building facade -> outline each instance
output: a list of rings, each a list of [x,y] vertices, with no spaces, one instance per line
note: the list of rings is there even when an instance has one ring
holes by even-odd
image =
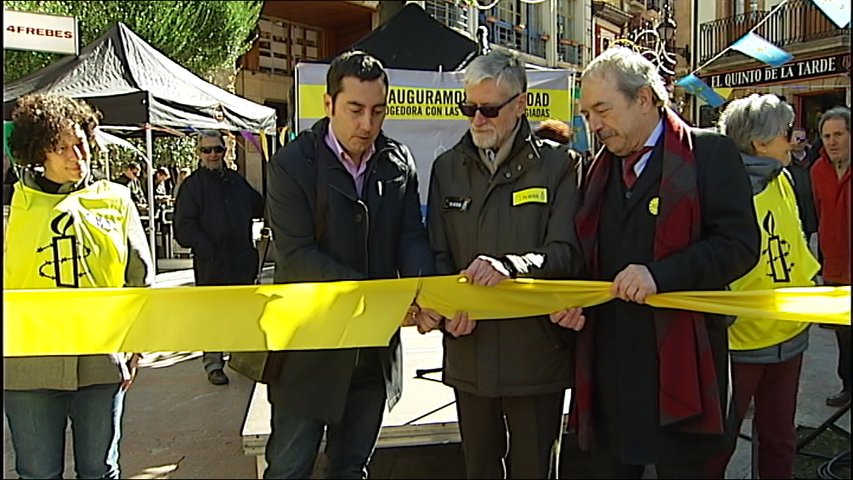
[[[241,58],[235,82],[235,93],[251,100],[276,109],[279,134],[274,145],[270,146],[270,155],[282,144],[291,122],[294,91],[294,67],[300,61],[320,60],[339,53],[369,33],[379,24],[378,1],[265,1],[256,31],[257,37],[252,49]],[[248,146],[237,150],[237,163],[249,182],[261,192],[266,182],[265,166],[260,153]]]
[[[367,1],[265,1],[257,31],[257,39],[252,50],[242,57],[235,85],[236,94],[277,109],[279,128],[292,127],[294,84],[293,69],[298,61],[328,58],[342,52],[380,25],[380,8],[415,3],[441,23],[477,41],[485,30],[491,48],[504,48],[516,51],[530,64],[548,68],[572,69],[578,77],[590,60],[617,40],[644,29],[654,28],[659,23],[664,5],[669,8],[679,28],[665,46],[677,61],[672,67],[675,73],[667,78],[668,82],[689,72],[691,67],[692,30],[695,0],[546,0],[538,2],[527,0],[508,0],[469,2],[462,0],[426,0],[389,2]],[[261,155],[251,148],[238,149],[237,161],[252,185],[261,186],[266,182]],[[689,118],[692,103],[676,88],[673,92],[674,105]]]
[[[292,127],[294,87],[293,69],[299,61],[329,58],[343,51],[377,27],[380,21],[380,1],[265,1],[258,27],[258,37],[252,50],[242,57],[235,83],[236,94],[277,109],[280,132]],[[591,4],[590,0],[550,0],[534,3],[518,0],[501,0],[486,10],[461,0],[423,0],[385,3],[417,4],[438,21],[474,40],[478,38],[480,25],[485,27],[492,48],[507,48],[519,52],[528,63],[545,67],[572,69],[579,73],[592,56],[592,25]],[[260,154],[251,148],[238,149],[237,162],[249,181],[259,189],[265,182],[265,170]]]
[[[666,82],[673,108],[688,119],[693,106],[690,97],[681,89],[674,86],[675,81],[691,72],[693,65],[692,45],[696,44],[691,34],[694,23],[694,6],[691,0],[609,0],[593,2],[594,27],[594,56],[606,49],[614,42],[627,39],[643,52],[645,56],[659,66],[661,75]],[[668,29],[661,28],[663,24],[669,25]]]
[[[782,96],[794,107],[796,115],[795,126],[805,127],[811,139],[817,135],[816,128],[819,114],[835,105],[851,105],[850,24],[841,29],[826,17],[811,0],[789,0],[780,6],[781,0],[729,0],[703,1],[693,0],[698,4],[699,18],[698,60],[700,64],[713,60],[697,74],[710,86],[729,94],[729,99],[741,98],[753,93],[770,93]],[[781,66],[775,68],[735,51],[725,49],[743,35],[757,26],[755,33],[792,54],[793,59]],[[719,114],[719,110],[706,105],[700,105],[696,122],[703,126],[711,126]],[[718,59],[713,58],[725,51]]]

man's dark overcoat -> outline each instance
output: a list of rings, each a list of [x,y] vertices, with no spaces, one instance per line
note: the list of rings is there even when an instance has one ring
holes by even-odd
[[[275,283],[376,279],[433,275],[434,259],[422,220],[414,158],[406,146],[380,134],[375,143],[376,152],[367,162],[367,172],[361,197],[357,193],[354,180],[324,141],[329,121],[323,118],[273,157],[269,165],[268,201],[277,259]],[[334,423],[342,417],[348,388],[359,354],[378,354],[386,387],[388,402],[391,407],[400,399],[402,383],[402,356],[398,331],[392,338],[389,347],[328,350],[276,352],[281,362],[281,371],[277,381],[270,385],[270,394],[276,397],[276,404],[289,413]],[[324,225],[319,243],[315,238],[318,171],[325,169],[327,202]]]

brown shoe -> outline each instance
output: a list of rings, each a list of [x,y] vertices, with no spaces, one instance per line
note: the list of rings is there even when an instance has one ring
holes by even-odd
[[[224,385],[229,383],[229,380],[222,369],[216,369],[208,372],[208,379],[212,385]]]
[[[836,407],[840,407],[846,405],[850,400],[850,390],[843,390],[838,393],[834,395],[827,397],[825,402],[827,406]]]

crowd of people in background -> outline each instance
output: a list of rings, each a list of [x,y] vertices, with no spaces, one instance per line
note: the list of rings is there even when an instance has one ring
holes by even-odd
[[[554,474],[556,447],[567,433],[582,454],[563,472],[574,478],[642,478],[646,465],[654,465],[659,478],[723,478],[749,405],[754,402],[758,473],[763,478],[792,478],[796,445],[795,417],[800,376],[811,324],[652,308],[644,302],[650,294],[687,290],[748,290],[817,285],[850,285],[850,109],[841,105],[822,113],[818,141],[809,142],[792,106],[778,96],[756,94],[727,103],[716,131],[691,127],[670,106],[668,92],[654,64],[629,48],[611,47],[593,60],[581,75],[580,108],[602,149],[592,162],[572,149],[572,130],[560,120],[546,120],[534,130],[526,117],[527,75],[518,55],[496,50],[473,59],[464,72],[464,100],[457,105],[469,123],[464,136],[432,163],[427,199],[421,199],[415,162],[408,147],[382,133],[390,80],[380,61],[365,52],[346,52],[330,63],[323,100],[325,116],[270,158],[266,199],[224,161],[228,147],[221,131],[197,132],[198,168],[157,167],[151,206],[139,163],[128,162],[112,182],[96,179],[91,170],[97,114],[87,103],[58,96],[27,95],[15,106],[10,146],[20,168],[7,167],[5,183],[13,184],[5,263],[5,288],[123,287],[151,285],[154,269],[140,216],[155,215],[162,223],[173,208],[176,242],[192,250],[195,285],[237,285],[258,282],[259,263],[252,236],[252,220],[265,217],[274,235],[276,283],[354,280],[460,274],[473,284],[489,287],[520,277],[611,281],[614,300],[585,310],[571,304],[549,315],[509,320],[470,319],[465,311],[448,318],[413,302],[400,325],[443,331],[443,382],[453,389],[468,478],[548,478]],[[277,369],[267,377],[272,431],[266,449],[266,478],[309,478],[325,434],[329,478],[365,478],[385,412],[400,399],[402,347],[398,330],[387,347],[271,352]],[[122,405],[136,366],[137,354],[6,359],[3,395],[19,474],[22,478],[56,478],[63,470],[65,424],[71,419],[78,477],[117,478]],[[74,256],[81,272],[105,272],[72,279],[40,275],[41,255],[15,238],[37,238],[47,244],[70,204],[77,218],[123,212],[109,224],[123,233],[112,238],[82,220],[73,226],[95,254]],[[850,404],[850,326],[836,326],[840,388],[824,402],[838,408]],[[227,385],[223,352],[204,352],[203,364],[212,385]],[[565,390],[573,390],[569,423],[561,425]],[[114,238],[127,238],[127,245],[106,249]],[[94,195],[99,202],[80,202],[80,195]]]

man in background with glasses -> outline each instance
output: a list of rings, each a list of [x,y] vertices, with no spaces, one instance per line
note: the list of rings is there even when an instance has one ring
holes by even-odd
[[[789,136],[791,161],[785,167],[792,177],[795,195],[802,228],[807,242],[811,241],[812,235],[817,232],[817,219],[814,202],[812,187],[809,172],[812,164],[808,158],[809,145],[805,129],[801,127],[793,127]]]
[[[572,221],[577,208],[579,159],[575,153],[557,149],[534,137],[524,113],[527,105],[527,81],[524,65],[517,55],[494,51],[473,60],[464,73],[465,100],[458,105],[461,113],[469,118],[469,130],[455,146],[435,159],[431,176],[427,224],[439,274],[462,274],[474,285],[493,286],[505,280],[522,276],[557,279],[575,278],[582,263]],[[434,323],[430,315],[419,316],[421,331],[439,327],[445,331],[444,382],[455,389],[457,412],[468,478],[548,478],[560,431],[560,423],[565,389],[572,384],[574,333],[551,323],[547,316],[505,320],[470,319],[466,312],[458,312],[453,318]]]
[[[263,197],[237,172],[225,167],[224,157],[227,150],[221,131],[206,130],[199,133],[197,147],[201,166],[184,181],[175,201],[175,208],[173,220],[176,240],[181,246],[192,249],[195,285],[199,286],[252,284],[257,276],[258,264],[258,254],[253,242],[252,225],[253,218],[263,218]],[[204,352],[203,363],[210,382],[215,385],[226,385],[229,381],[223,370],[225,365],[222,352]]]

